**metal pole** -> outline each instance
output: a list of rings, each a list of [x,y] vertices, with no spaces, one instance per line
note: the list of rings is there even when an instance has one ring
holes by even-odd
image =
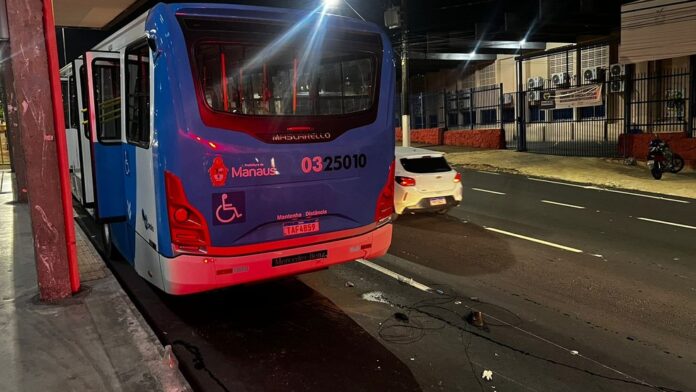
[[[67,160],[67,152],[58,67],[58,54],[52,10],[52,2],[48,0],[27,2],[23,0],[7,0],[8,21],[11,53],[19,53],[10,60],[14,78],[12,87],[17,102],[27,102],[27,110],[18,110],[20,147],[24,154],[26,166],[26,185],[29,202],[39,294],[42,301],[54,301],[68,297],[79,288],[79,277],[77,273],[77,263]]]
[[[469,93],[468,97],[469,103],[469,111],[470,129],[474,129],[474,113],[473,109],[474,103],[474,90],[473,88],[469,88]]]
[[[402,118],[402,142],[404,147],[408,147],[411,145],[410,138],[410,116],[409,93],[409,61],[408,34],[407,1],[405,0],[401,0],[401,4],[400,11],[402,20],[401,21],[401,42],[401,96]]]
[[[443,90],[443,108],[444,128],[448,130],[449,123],[449,118],[448,120],[449,114],[449,108],[448,103],[449,105],[449,99],[448,94],[446,90]]]
[[[690,65],[689,88],[687,106],[687,135],[690,137],[694,137],[694,122],[696,119],[696,55],[692,55],[690,58]]]
[[[521,59],[517,59],[517,76],[516,74],[517,81],[517,112],[518,128],[517,151],[523,152],[527,150],[526,141],[526,118],[525,97],[523,75],[523,64]]]
[[[624,134],[629,134],[631,128],[632,122],[631,103],[633,88],[634,77],[633,66],[632,64],[627,64],[625,68],[624,90],[623,94],[624,102]]]
[[[499,87],[499,111],[497,119],[500,126],[501,131],[504,135],[503,115],[504,107],[504,102],[503,85],[504,84],[500,83],[498,89]]]

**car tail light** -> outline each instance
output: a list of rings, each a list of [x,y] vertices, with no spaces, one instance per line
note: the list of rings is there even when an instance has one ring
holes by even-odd
[[[415,186],[416,182],[414,178],[408,177],[397,176],[394,180],[402,186]]]
[[[395,163],[393,161],[390,167],[387,180],[378,197],[375,216],[375,221],[380,225],[388,222],[394,211],[394,185]]]
[[[171,240],[175,251],[181,253],[207,253],[207,247],[210,246],[210,238],[207,223],[200,212],[191,205],[186,196],[181,180],[175,175],[169,171],[165,171],[165,183]]]
[[[461,173],[457,172],[454,178],[454,182],[456,183],[460,183],[461,181]]]

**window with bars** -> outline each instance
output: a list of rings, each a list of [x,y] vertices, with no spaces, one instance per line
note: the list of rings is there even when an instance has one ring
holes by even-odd
[[[597,46],[595,47],[585,48],[581,50],[581,68],[584,69],[592,67],[600,67],[609,68],[609,46]]]
[[[484,67],[479,70],[479,87],[491,86],[496,84],[496,69],[495,62],[491,64]]]
[[[548,60],[548,73],[549,77],[555,73],[567,72],[571,78],[575,73],[574,65],[575,63],[575,53],[571,52],[556,53],[558,54],[549,55]]]
[[[461,89],[467,89],[474,88],[475,86],[475,75],[473,74],[468,74],[461,79]]]

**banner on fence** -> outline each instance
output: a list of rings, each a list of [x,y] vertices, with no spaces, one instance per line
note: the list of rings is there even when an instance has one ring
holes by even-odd
[[[594,106],[602,105],[602,84],[592,84],[590,85],[580,86],[571,88],[543,91],[541,99],[540,106],[545,109],[559,109]]]

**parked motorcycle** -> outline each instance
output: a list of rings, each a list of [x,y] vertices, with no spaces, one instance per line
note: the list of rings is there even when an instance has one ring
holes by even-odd
[[[672,152],[667,143],[658,138],[655,138],[649,142],[649,150],[647,160],[647,164],[653,177],[657,180],[661,179],[664,172],[669,172],[676,173],[682,170],[684,166],[684,159],[678,154]]]

